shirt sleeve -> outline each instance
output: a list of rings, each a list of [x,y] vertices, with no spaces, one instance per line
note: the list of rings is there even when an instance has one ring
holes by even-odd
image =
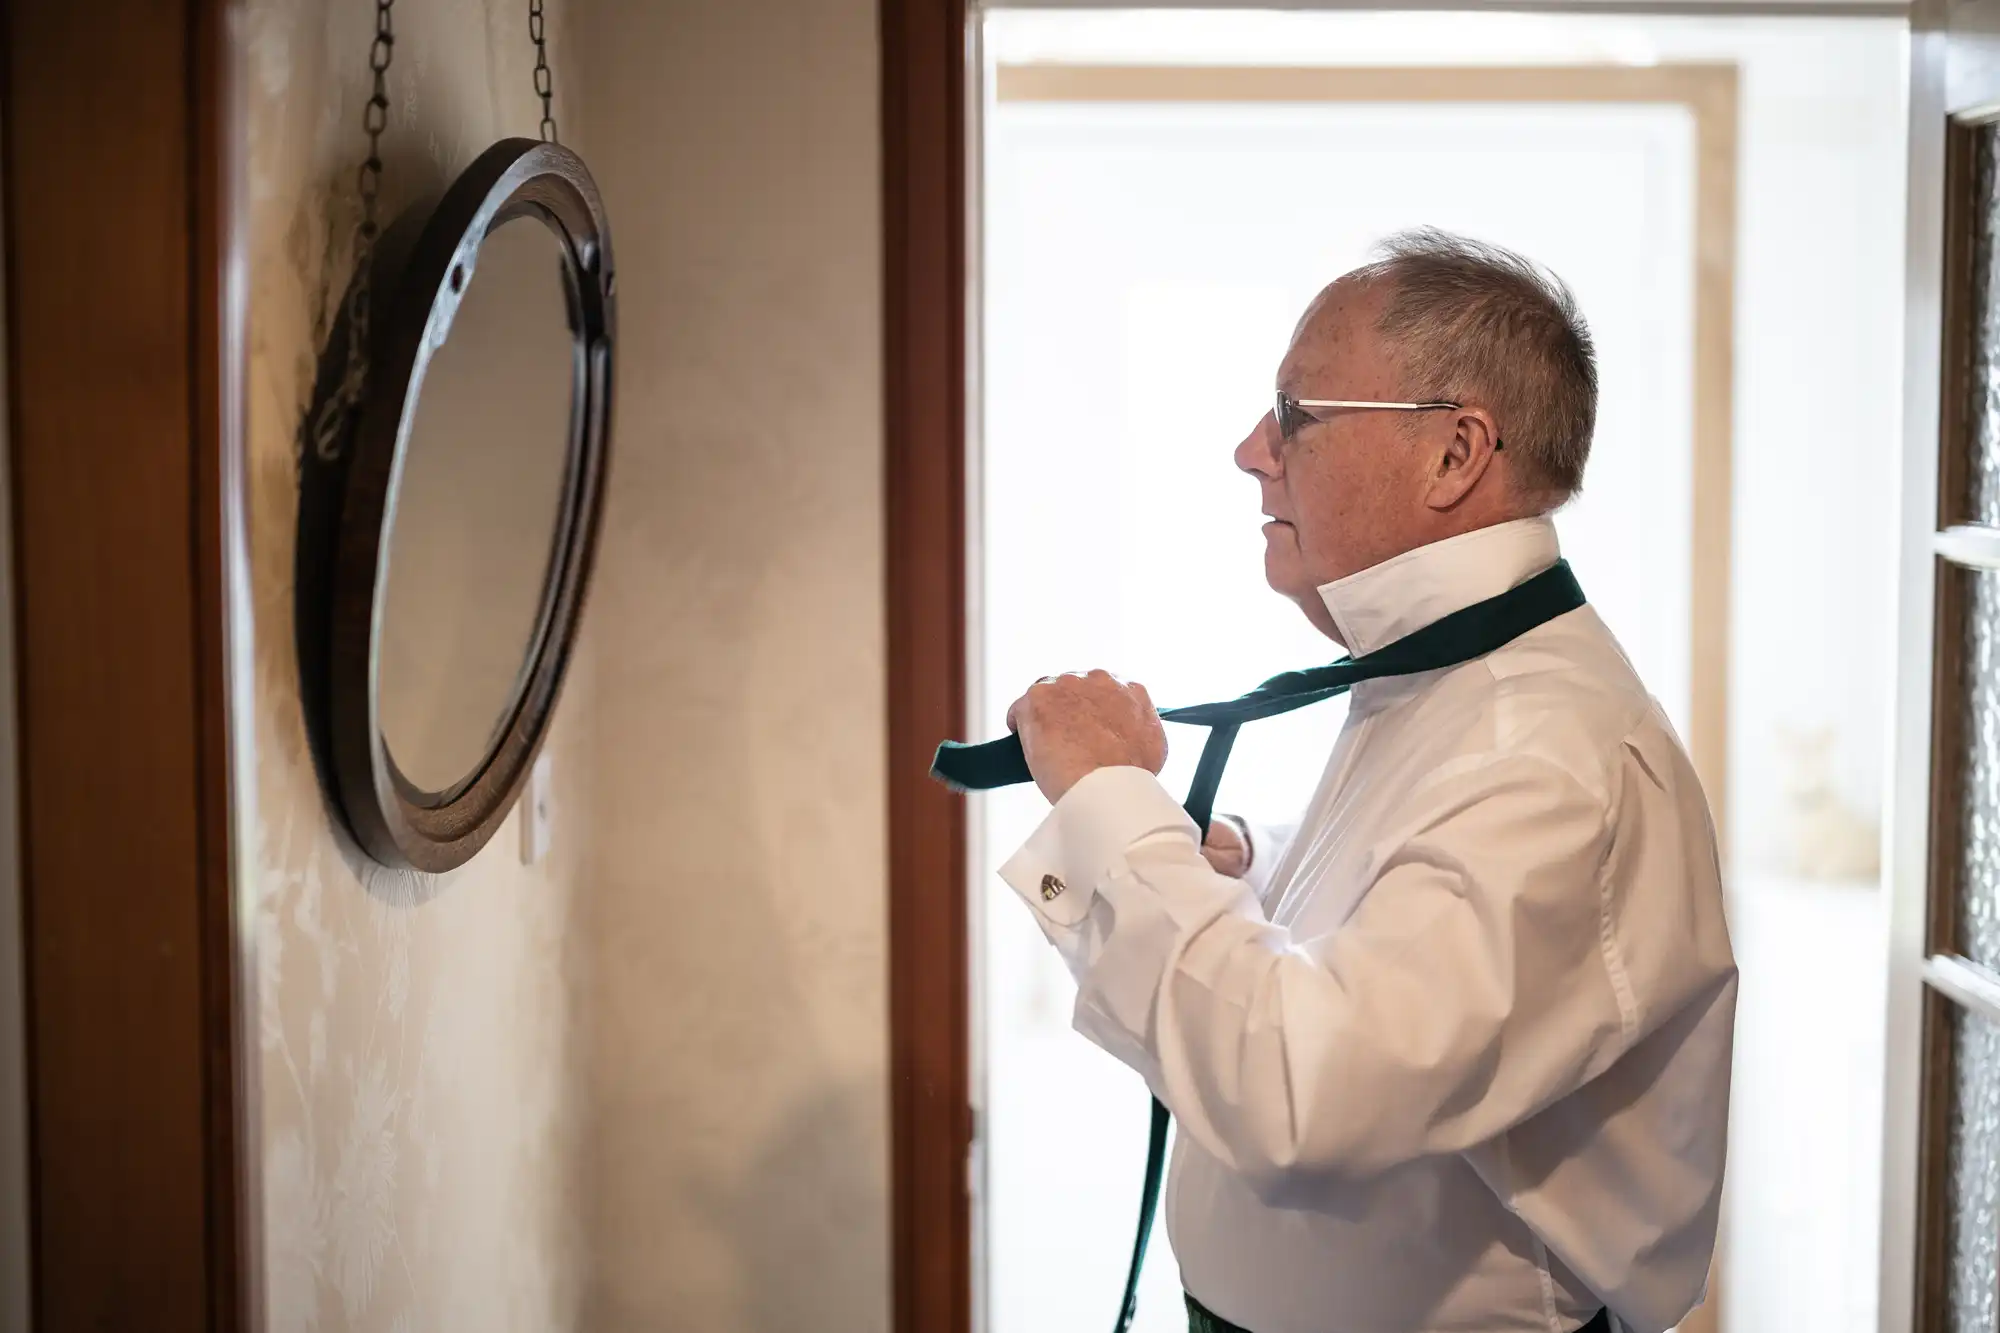
[[[1388,841],[1353,915],[1323,938],[1299,939],[1269,921],[1250,885],[1217,874],[1200,855],[1194,826],[1152,775],[1130,768],[1094,772],[1069,792],[1001,874],[1034,908],[1079,982],[1076,1028],[1141,1074],[1197,1142],[1276,1206],[1330,1178],[1364,1178],[1421,1156],[1464,1150],[1495,1137],[1603,1071],[1705,980],[1691,967],[1647,970],[1641,995],[1617,956],[1614,895],[1604,872],[1612,843],[1608,804],[1546,759],[1506,755],[1439,775],[1411,804],[1419,808]]]

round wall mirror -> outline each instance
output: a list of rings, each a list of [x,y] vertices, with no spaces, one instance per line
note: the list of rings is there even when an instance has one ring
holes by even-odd
[[[499,742],[522,694],[544,610],[568,468],[574,358],[559,241],[533,219],[515,218],[492,230],[481,247],[446,340],[430,359],[405,443],[385,543],[376,686],[379,723],[389,758],[407,781],[429,801],[446,800],[477,772]]]
[[[413,208],[384,235],[375,264],[367,387],[350,443],[331,570],[326,736],[341,808],[362,849],[387,866],[439,872],[462,864],[488,840],[513,804],[545,734],[572,647],[596,540],[607,450],[613,332],[611,248],[600,198],[581,161],[565,148],[529,140],[507,140],[488,149],[437,201]]]

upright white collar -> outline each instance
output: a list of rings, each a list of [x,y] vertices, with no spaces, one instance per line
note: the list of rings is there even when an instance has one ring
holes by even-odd
[[[1480,529],[1413,549],[1318,589],[1350,653],[1359,657],[1457,610],[1505,592],[1550,567],[1560,557],[1554,523],[1544,515]]]

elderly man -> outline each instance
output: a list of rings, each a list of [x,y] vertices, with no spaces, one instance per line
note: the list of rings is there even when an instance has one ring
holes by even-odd
[[[1181,1126],[1169,1181],[1168,1225],[1197,1333],[1461,1333],[1670,1328],[1701,1300],[1715,1236],[1724,1155],[1735,987],[1712,824],[1688,756],[1602,621],[1581,605],[1462,665],[1361,683],[1318,790],[1288,837],[1218,818],[1207,845],[1157,778],[1167,745],[1146,691],[1097,671],[1038,682],[1010,710],[1030,771],[1054,810],[1002,873],[1036,913],[1078,980],[1077,1028],[1141,1074]],[[1428,230],[1392,239],[1380,259],[1328,286],[1304,313],[1278,374],[1277,403],[1234,452],[1263,493],[1266,580],[1357,657],[1545,572],[1559,559],[1550,513],[1579,489],[1592,436],[1597,382],[1591,338],[1566,288],[1510,252]]]

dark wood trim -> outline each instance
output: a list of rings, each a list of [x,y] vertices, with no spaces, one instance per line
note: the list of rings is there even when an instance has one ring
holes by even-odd
[[[941,739],[960,736],[967,713],[966,612],[966,202],[965,107],[966,13],[964,0],[883,0],[881,7],[885,298],[885,537],[888,680],[888,803],[892,1162],[893,1309],[896,1333],[965,1333],[971,1326],[971,1222],[966,1160],[970,1146],[967,825],[965,801],[927,778],[930,753]]]
[[[244,398],[247,343],[246,93],[238,34],[242,21],[240,0],[194,0],[188,86],[191,134],[192,320],[190,451],[192,455],[196,663],[202,897],[200,912],[207,1167],[208,1328],[215,1333],[246,1333],[260,1324],[262,1293],[259,1134],[261,1109],[251,1053],[258,1050],[253,911],[239,912],[233,865],[235,797],[230,661],[237,633],[230,602],[229,570],[248,572]]]
[[[1978,122],[1953,117],[1946,123],[1943,176],[1944,224],[1941,288],[1940,388],[1937,525],[1940,530],[1972,521],[1966,507],[1971,428],[1968,414],[1972,347],[1971,330],[1972,282],[1976,218],[1971,196],[1975,177]],[[2000,282],[2000,273],[1994,273],[1988,282]]]
[[[1921,1107],[1918,1137],[1918,1180],[1913,1333],[1942,1333],[1949,1325],[1950,1195],[1948,1168],[1949,1124],[1953,1086],[1953,1002],[1926,987],[1923,998]]]
[[[1953,955],[1962,952],[1962,935],[1958,918],[1961,823],[1963,720],[1965,692],[1962,671],[1964,611],[1968,590],[1966,580],[1980,576],[1940,557],[1934,561],[1935,577],[1932,653],[1932,714],[1926,941],[1926,956]]]
[[[236,1018],[238,934],[231,889],[227,562],[233,548],[241,323],[234,183],[239,142],[234,15],[227,0],[19,0],[4,7],[4,133],[10,445],[15,533],[22,886],[28,1037],[33,1303],[37,1329],[234,1330],[245,1327],[246,1231]]]

